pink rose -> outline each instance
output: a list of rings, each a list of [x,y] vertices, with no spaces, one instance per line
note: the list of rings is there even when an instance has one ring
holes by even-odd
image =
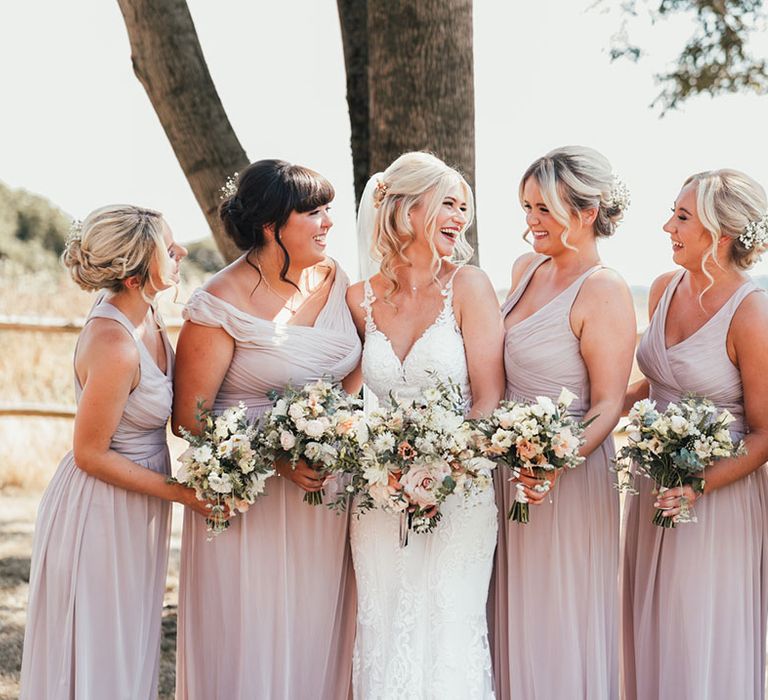
[[[400,481],[407,496],[410,501],[421,508],[429,508],[437,504],[436,491],[442,483],[445,477],[451,474],[450,466],[444,462],[434,462],[430,463],[414,465],[406,474],[401,477]]]

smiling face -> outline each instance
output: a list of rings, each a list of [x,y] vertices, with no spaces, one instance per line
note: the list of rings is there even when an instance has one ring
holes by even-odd
[[[673,257],[673,261],[684,268],[697,271],[701,269],[702,262],[707,254],[712,248],[712,235],[706,230],[697,213],[697,182],[692,182],[682,188],[674,204],[671,216],[663,226],[663,230],[670,235]]]
[[[162,223],[162,236],[163,248],[158,251],[158,255],[154,257],[150,265],[149,279],[146,290],[151,293],[155,293],[176,285],[180,282],[180,261],[188,255],[187,249],[175,241],[171,229],[163,218]]]
[[[411,226],[415,234],[417,244],[422,241],[428,245],[430,238],[440,258],[451,257],[461,234],[468,222],[468,206],[466,194],[461,182],[456,182],[446,193],[437,209],[433,224],[429,226],[430,211],[435,203],[432,195],[428,192],[411,209],[409,215]]]
[[[545,202],[538,183],[534,177],[530,177],[524,184],[522,196],[524,209],[526,213],[526,223],[532,237],[533,247],[537,253],[549,255],[555,254],[563,249],[562,235],[566,227],[556,219]]]
[[[331,206],[330,202],[307,212],[292,211],[285,224],[280,230],[280,238],[290,257],[291,264],[303,269],[307,268],[324,260],[326,256],[326,241],[328,232],[333,225],[330,214]]]

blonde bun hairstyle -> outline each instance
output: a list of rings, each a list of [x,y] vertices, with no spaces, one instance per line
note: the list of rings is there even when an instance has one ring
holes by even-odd
[[[610,162],[597,150],[582,146],[565,146],[551,151],[531,164],[522,176],[519,187],[519,198],[522,205],[524,201],[523,191],[526,183],[532,177],[537,182],[544,201],[556,221],[565,227],[561,237],[563,244],[573,249],[567,242],[570,224],[574,217],[581,222],[581,213],[588,208],[597,208],[597,215],[593,226],[595,237],[602,238],[613,236],[629,203],[628,193],[623,185],[616,180]],[[530,232],[528,228],[523,235],[525,239]]]
[[[165,250],[162,214],[154,210],[128,205],[108,205],[92,211],[82,223],[69,237],[62,255],[62,261],[74,281],[86,291],[105,289],[115,292],[123,291],[125,279],[136,276],[142,291],[150,281],[152,262],[156,261],[159,281],[166,286],[171,286],[172,263]]]
[[[383,172],[372,177],[361,201],[358,223],[370,221],[373,258],[380,262],[380,273],[390,282],[391,288],[387,294],[387,298],[397,292],[400,286],[395,275],[396,267],[410,265],[404,253],[405,248],[415,240],[416,234],[409,220],[409,213],[413,207],[426,200],[425,224],[426,231],[433,257],[433,272],[436,276],[439,268],[440,257],[433,240],[439,212],[446,194],[458,184],[462,187],[467,205],[467,224],[459,234],[452,257],[457,264],[463,264],[471,258],[473,250],[466,240],[465,231],[472,221],[474,213],[474,204],[472,190],[462,175],[434,155],[424,152],[409,152],[400,156]],[[370,234],[367,230],[362,238]]]
[[[744,270],[750,269],[767,249],[766,241],[759,241],[755,244],[745,245],[742,235],[749,224],[765,217],[768,207],[765,190],[759,183],[745,173],[731,169],[721,169],[696,173],[688,178],[683,186],[696,183],[696,196],[697,214],[703,226],[712,237],[712,246],[702,262],[702,268],[710,256],[720,265],[717,255],[717,242],[725,236],[733,241],[729,251],[729,262]]]

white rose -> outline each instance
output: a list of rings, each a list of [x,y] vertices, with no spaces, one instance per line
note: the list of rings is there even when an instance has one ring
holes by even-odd
[[[176,476],[176,480],[182,483],[186,483],[189,478],[189,473],[187,465],[185,462],[182,462],[177,471]]]
[[[557,403],[563,405],[567,408],[577,397],[576,395],[567,389],[568,388],[563,387],[557,401]]]
[[[297,402],[290,405],[288,409],[288,413],[293,420],[297,421],[305,416],[305,408],[299,403]]]
[[[689,427],[689,423],[684,417],[676,415],[672,415],[670,418],[670,426],[672,431],[679,435],[683,435],[687,433]]]
[[[324,434],[329,426],[327,418],[318,418],[316,419],[312,419],[307,421],[303,431],[310,437],[318,438]]]
[[[210,445],[204,444],[194,449],[193,456],[194,461],[200,464],[206,464],[212,459],[213,455],[213,451]]]
[[[208,475],[208,483],[210,488],[217,493],[226,494],[232,492],[232,484],[230,475],[228,473],[220,474],[214,472]]]
[[[549,397],[543,396],[536,396],[536,404],[541,407],[546,415],[553,415],[557,412],[557,408],[553,401]]]
[[[296,442],[296,437],[290,432],[285,430],[280,433],[280,444],[283,450],[289,451],[295,446]]]
[[[287,402],[282,397],[276,401],[274,406],[271,410],[272,416],[279,417],[283,417],[287,415]]]

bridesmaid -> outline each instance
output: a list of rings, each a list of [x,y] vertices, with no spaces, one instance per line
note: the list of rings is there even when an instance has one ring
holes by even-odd
[[[355,591],[348,539],[349,517],[303,503],[304,491],[317,491],[323,486],[317,472],[302,462],[293,471],[288,463],[278,463],[279,476],[268,481],[265,495],[245,514],[234,517],[227,532],[209,543],[204,518],[185,513],[181,559],[177,672],[177,697],[192,700],[247,698],[293,699],[297,698],[342,699],[349,696],[355,621]],[[173,426],[197,427],[196,408],[199,399],[218,412],[243,400],[253,420],[272,404],[267,392],[323,378],[345,379],[345,389],[359,391],[360,340],[345,302],[348,277],[325,253],[334,190],[325,178],[306,168],[277,160],[263,160],[250,165],[240,176],[236,193],[222,203],[220,214],[229,235],[244,254],[191,296],[184,313],[186,320],[179,339]]]
[[[94,210],[68,241],[63,260],[75,282],[87,291],[102,290],[78,339],[74,360],[75,389],[78,405],[75,420],[73,450],[64,457],[45,492],[39,508],[31,564],[29,605],[21,675],[21,698],[33,700],[69,698],[157,698],[162,605],[166,579],[171,500],[205,513],[205,504],[196,501],[193,489],[165,483],[171,467],[166,441],[166,425],[171,412],[173,353],[153,302],[157,293],[178,283],[179,264],[188,252],[176,242],[159,212],[128,205],[113,205]]]
[[[742,700],[764,698],[766,617],[768,606],[768,474],[765,466],[768,450],[768,299],[746,273],[768,246],[768,221],[765,190],[751,178],[735,170],[717,170],[693,175],[685,182],[664,229],[670,235],[673,260],[680,268],[655,280],[649,295],[650,324],[638,348],[637,361],[646,378],[630,387],[625,408],[648,396],[661,408],[690,392],[707,397],[737,418],[729,427],[734,438],[744,438],[747,455],[717,462],[704,471],[704,493],[695,493],[690,487],[674,488],[662,495],[652,494],[652,482],[639,478],[638,495],[627,498],[622,578],[623,687],[627,700],[738,698]],[[650,522],[656,501],[671,516],[679,514],[683,495],[694,506],[698,522],[664,530]]]
[[[551,492],[543,494],[533,489],[539,482],[526,476],[511,482],[498,473],[497,486],[500,522],[494,582],[490,604],[497,697],[550,700],[554,698],[615,699],[618,695],[617,616],[617,584],[619,524],[618,497],[610,470],[614,449],[611,435],[620,414],[631,367],[636,330],[632,298],[626,283],[613,271],[602,266],[596,240],[613,234],[626,206],[626,196],[613,184],[610,164],[600,153],[585,147],[563,147],[535,160],[522,177],[519,193],[535,252],[524,255],[513,265],[510,295],[502,308],[506,328],[505,357],[508,399],[529,400],[540,394],[556,399],[564,386],[578,397],[571,406],[572,412],[591,420],[582,451],[587,461],[567,474],[554,474]],[[506,520],[519,482],[533,508],[527,525]]]

